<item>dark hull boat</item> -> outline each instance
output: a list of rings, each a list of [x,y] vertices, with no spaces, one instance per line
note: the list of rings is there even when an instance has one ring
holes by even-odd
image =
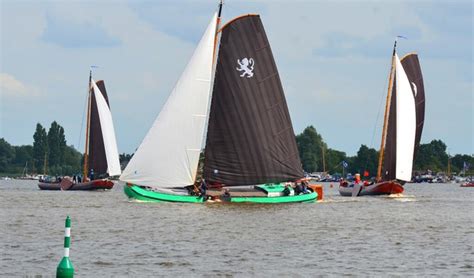
[[[392,57],[392,65],[390,73],[382,136],[377,174],[376,183],[368,186],[356,184],[348,185],[342,182],[339,187],[339,192],[343,196],[384,195],[403,193],[403,183],[404,184],[412,179],[412,170],[424,123],[425,97],[424,87],[422,73],[417,54],[413,53],[407,54],[400,60],[396,52],[396,45],[397,41],[395,41]]]
[[[55,183],[39,182],[38,187],[43,190],[80,190],[105,190],[112,189],[115,184],[111,181],[106,179],[101,179],[99,180],[94,180],[89,182],[79,183],[72,183],[72,181],[65,183],[63,182],[59,183]]]
[[[274,203],[307,202],[316,200],[317,193],[312,191],[300,195],[288,194],[285,186],[304,177],[289,113],[279,75],[260,16],[251,14],[236,18],[219,28],[221,3],[182,75],[156,120],[119,179],[127,183],[124,190],[128,197],[142,201],[159,202],[186,202],[201,203],[207,200],[218,201],[260,203]],[[204,155],[202,177],[207,183],[218,185],[225,191],[214,192],[210,190],[201,196],[195,196],[187,189],[198,184],[197,174],[199,158],[202,151]]]
[[[83,177],[99,177],[119,176],[121,172],[117,147],[111,112],[105,86],[104,81],[100,80],[96,82],[92,79],[92,71],[91,69],[89,79],[88,104],[87,117],[86,138],[83,171]],[[60,183],[52,182],[40,181],[38,187],[42,190],[94,190],[111,189],[115,183],[107,179],[98,179],[80,183],[75,183],[69,178],[65,176]]]

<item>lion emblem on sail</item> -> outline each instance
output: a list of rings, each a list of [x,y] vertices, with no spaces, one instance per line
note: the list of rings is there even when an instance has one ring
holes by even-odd
[[[245,77],[249,78],[253,77],[254,73],[253,72],[255,63],[253,58],[243,58],[242,60],[238,59],[237,58],[237,62],[240,67],[236,67],[236,70],[240,72],[244,72],[239,76],[241,77]]]

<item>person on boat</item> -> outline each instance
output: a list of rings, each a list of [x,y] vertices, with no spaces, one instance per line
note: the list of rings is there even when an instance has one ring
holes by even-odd
[[[288,184],[285,184],[285,187],[283,191],[282,191],[284,196],[289,196],[291,193],[291,191]]]
[[[94,178],[94,170],[91,168],[89,172],[89,180],[93,180]]]
[[[224,191],[224,192],[222,196],[221,200],[224,201],[230,202],[231,201],[231,197],[229,189],[226,188]]]
[[[295,189],[294,187],[295,193],[295,195],[298,195],[303,193],[303,186],[300,184],[302,183],[296,182]]]
[[[200,197],[204,198],[202,199],[205,200],[207,199],[206,195],[207,197],[207,185],[205,180],[203,179],[202,178],[200,185],[199,192],[200,190]]]
[[[355,176],[354,184],[360,184],[361,182],[360,174],[358,173],[356,173]]]
[[[311,192],[308,190],[308,183],[307,181],[303,181],[301,182],[302,188],[302,192],[303,194],[307,194]]]

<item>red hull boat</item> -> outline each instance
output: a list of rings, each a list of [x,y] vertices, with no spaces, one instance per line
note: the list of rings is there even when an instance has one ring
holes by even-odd
[[[474,182],[467,182],[462,184],[461,183],[460,187],[474,187]]]
[[[403,193],[404,189],[400,183],[392,181],[386,181],[382,182],[368,185],[358,184],[352,184],[350,185],[346,182],[342,182],[339,187],[339,191],[342,196],[350,196],[357,197],[355,196],[374,195],[383,195],[398,194]]]
[[[346,182],[341,183],[339,191],[342,196],[385,195],[402,193],[404,191],[402,184],[411,180],[412,176],[413,162],[415,161],[416,153],[419,144],[424,123],[425,97],[422,73],[417,54],[410,53],[399,59],[396,50],[397,41],[395,41],[392,57],[392,63],[389,78],[389,83],[385,108],[384,121],[379,156],[376,179],[377,183],[367,185],[360,183],[360,175],[356,174],[357,183],[350,185]]]

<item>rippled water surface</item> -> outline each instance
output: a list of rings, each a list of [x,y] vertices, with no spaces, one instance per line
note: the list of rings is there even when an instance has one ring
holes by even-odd
[[[321,203],[276,205],[147,203],[129,202],[122,191],[122,184],[117,184],[111,192],[81,192],[39,191],[34,181],[0,181],[0,275],[5,277],[18,276],[53,276],[63,253],[64,220],[67,214],[72,218],[71,258],[78,277],[142,276],[233,276],[240,277],[257,276],[261,277],[284,276],[298,277],[351,275],[360,276],[470,276],[474,275],[474,188],[462,188],[455,184],[407,184],[404,196],[395,198],[383,197],[340,197],[336,188],[324,183],[325,201]]]

